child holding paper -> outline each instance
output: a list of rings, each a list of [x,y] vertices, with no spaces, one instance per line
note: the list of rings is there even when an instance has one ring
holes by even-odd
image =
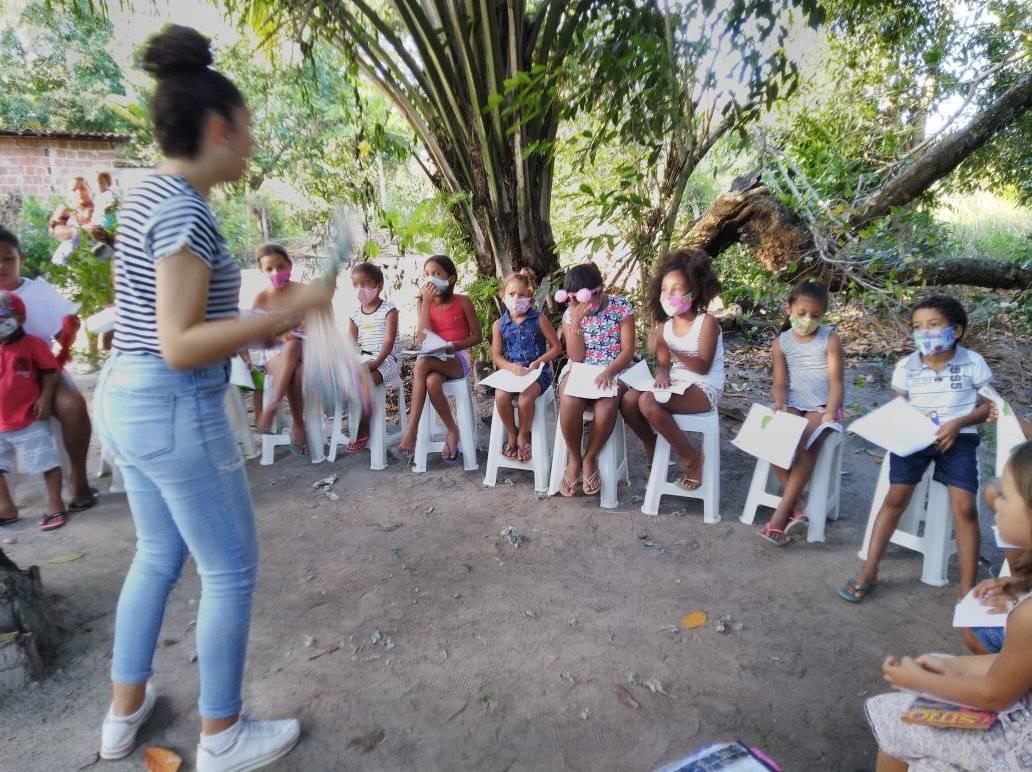
[[[589,496],[598,494],[602,488],[597,464],[598,456],[615,427],[619,405],[619,390],[616,396],[587,399],[565,393],[573,364],[582,363],[601,366],[605,369],[594,379],[598,388],[619,388],[616,378],[629,366],[634,355],[635,343],[633,308],[628,299],[603,292],[603,277],[598,267],[590,262],[574,266],[566,274],[563,288],[555,294],[556,302],[570,304],[562,317],[562,328],[570,361],[560,374],[560,422],[563,438],[568,448],[568,459],[559,487],[560,494],[566,497],[575,495],[579,486]],[[588,405],[593,407],[593,421],[587,446],[582,455],[583,412]]]
[[[841,598],[854,603],[861,602],[876,586],[879,562],[917,485],[930,463],[935,463],[934,479],[947,486],[954,519],[960,574],[960,597],[964,596],[975,585],[980,538],[975,498],[978,490],[977,450],[979,436],[975,427],[989,417],[990,403],[976,393],[993,378],[989,367],[980,355],[959,345],[967,326],[967,314],[959,302],[947,296],[929,296],[912,309],[911,319],[915,352],[897,364],[892,379],[892,387],[938,426],[937,442],[904,458],[890,453],[890,487],[877,515],[870,541],[867,558],[856,578],[848,580],[838,591]]]
[[[527,269],[506,277],[499,292],[506,309],[492,327],[492,360],[495,366],[521,376],[543,365],[538,379],[518,395],[519,425],[517,429],[513,411],[513,393],[496,387],[495,398],[498,413],[507,432],[507,437],[502,449],[502,456],[524,462],[531,461],[533,452],[530,439],[536,399],[552,384],[552,369],[550,363],[563,352],[557,334],[550,321],[533,307],[534,276]]]
[[[419,299],[416,340],[421,342],[429,330],[449,343],[443,358],[430,354],[417,357],[413,373],[412,394],[407,429],[399,445],[399,451],[406,456],[414,451],[419,422],[428,392],[432,404],[447,429],[447,437],[442,453],[443,460],[450,464],[457,460],[459,451],[459,432],[443,390],[444,381],[465,378],[469,373],[471,362],[469,349],[482,341],[482,331],[470,298],[453,292],[458,276],[454,262],[447,256],[435,255],[424,262],[424,282]]]
[[[808,525],[804,504],[800,499],[816,465],[818,454],[828,432],[824,430],[808,445],[813,434],[823,423],[840,421],[844,392],[841,342],[837,333],[820,322],[828,310],[829,296],[827,289],[813,281],[804,279],[793,287],[786,302],[787,316],[780,335],[773,342],[773,410],[785,410],[806,418],[808,423],[800,442],[791,468],[772,467],[783,488],[781,501],[770,520],[760,531],[761,536],[775,545],[784,546],[791,541],[790,534],[796,530],[805,530]]]
[[[687,387],[669,395],[669,401],[659,402],[654,392],[629,389],[622,397],[621,411],[627,423],[643,442],[650,462],[655,448],[657,432],[665,438],[679,457],[683,472],[675,484],[688,490],[696,490],[701,485],[703,462],[702,454],[692,446],[673,418],[674,414],[705,413],[716,409],[725,381],[722,333],[715,317],[706,313],[707,306],[720,291],[719,281],[712,269],[710,257],[698,249],[679,249],[666,255],[653,278],[648,294],[648,305],[659,334],[654,338],[657,370],[654,385],[662,390],[675,385]]]
[[[877,771],[882,772],[910,769],[951,769],[1004,771],[1027,769],[1028,750],[1032,745],[1032,657],[1028,657],[1032,640],[1032,558],[1014,565],[1014,576],[999,589],[1013,600],[1006,621],[1006,631],[1000,654],[948,657],[926,654],[915,659],[887,657],[882,666],[885,680],[895,688],[926,694],[933,698],[999,714],[999,721],[986,732],[905,724],[899,719],[913,700],[913,693],[894,692],[871,698],[866,703],[867,716],[879,748]],[[1002,481],[1003,493],[996,505],[996,519],[1004,539],[1032,551],[1032,443],[1026,442],[1015,450],[1006,465]]]

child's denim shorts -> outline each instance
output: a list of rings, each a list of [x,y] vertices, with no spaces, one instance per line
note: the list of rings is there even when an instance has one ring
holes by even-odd
[[[977,448],[981,439],[974,433],[958,434],[952,447],[947,452],[940,452],[935,444],[904,458],[890,453],[890,465],[889,476],[891,484],[915,485],[920,482],[930,463],[935,462],[934,480],[945,485],[959,488],[977,494],[978,489]]]

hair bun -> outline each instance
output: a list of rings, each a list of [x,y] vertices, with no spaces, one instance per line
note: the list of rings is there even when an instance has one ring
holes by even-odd
[[[167,25],[161,32],[151,37],[143,54],[142,65],[144,70],[159,80],[181,74],[195,73],[206,69],[214,62],[210,44],[210,40],[193,28],[179,25]]]

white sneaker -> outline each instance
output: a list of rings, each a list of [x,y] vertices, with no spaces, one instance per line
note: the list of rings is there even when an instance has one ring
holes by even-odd
[[[110,709],[102,725],[102,743],[100,753],[101,758],[107,760],[115,760],[123,758],[130,754],[134,747],[138,730],[151,717],[156,701],[156,690],[149,681],[145,688],[144,700],[141,707],[135,714],[128,716],[112,716]]]
[[[224,749],[212,750],[205,746],[203,737],[197,749],[196,772],[247,772],[258,769],[284,756],[292,750],[299,740],[301,728],[298,719],[267,721],[254,720],[242,715],[239,723],[228,732],[236,731],[235,739],[229,740]]]

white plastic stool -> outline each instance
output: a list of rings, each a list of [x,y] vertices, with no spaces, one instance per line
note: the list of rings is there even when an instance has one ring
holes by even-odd
[[[317,464],[325,460],[324,449],[326,438],[323,426],[324,422],[322,406],[305,404],[304,422],[309,451],[310,463]],[[274,415],[271,434],[262,434],[262,443],[260,465],[273,465],[275,458],[275,448],[281,445],[291,445],[291,437],[289,431],[277,431],[280,425],[285,425],[282,403]],[[263,404],[269,399],[272,391],[272,376],[266,373],[263,394]]]
[[[443,390],[446,397],[452,397],[455,401],[455,418],[460,436],[460,445],[465,471],[473,471],[479,468],[476,456],[477,446],[477,429],[470,386],[467,377],[443,382]],[[427,394],[420,419],[413,457],[413,472],[425,473],[428,453],[443,451],[445,444],[445,440],[435,441],[434,436],[439,436],[444,427]]]
[[[890,540],[890,542],[923,554],[922,582],[934,586],[944,586],[948,585],[947,568],[949,557],[957,552],[952,535],[953,527],[952,514],[947,487],[933,480],[934,463],[929,465],[922,479],[915,487],[911,500]],[[858,554],[861,560],[866,560],[870,540],[877,514],[889,488],[889,454],[886,454],[882,462],[878,481],[870,510],[862,548]]]
[[[240,387],[230,383],[226,391],[225,404],[227,415],[235,435],[245,457],[250,459],[259,456],[250,426],[247,412]]]
[[[841,432],[828,430],[829,434],[824,440],[818,454],[816,464],[810,479],[804,489],[808,494],[805,511],[808,521],[807,542],[825,542],[825,520],[837,520],[840,512],[840,495],[843,437]],[[750,488],[740,521],[747,524],[754,523],[756,511],[761,505],[775,509],[781,504],[782,497],[778,492],[778,481],[769,462],[757,459]]]
[[[387,467],[386,452],[388,446],[400,440],[407,427],[406,403],[403,384],[400,376],[390,381],[376,385],[373,394],[373,411],[369,421],[369,430],[370,470],[383,470]],[[361,406],[353,402],[348,411],[349,426],[347,435],[342,430],[342,409],[339,405],[335,410],[330,433],[327,455],[328,461],[335,462],[337,455],[337,450],[340,445],[346,445],[357,438],[361,414]],[[398,390],[399,423],[398,431],[387,433],[386,398],[388,390]]]
[[[641,511],[648,515],[658,515],[661,497],[665,495],[703,499],[704,523],[718,523],[721,519],[719,507],[720,489],[720,427],[718,414],[716,410],[700,414],[671,414],[677,425],[683,432],[695,432],[703,434],[702,449],[704,460],[701,486],[694,490],[688,490],[667,479],[670,462],[671,446],[661,435],[657,436],[656,448]]]
[[[102,447],[99,454],[95,477],[99,479],[109,473],[113,477],[108,491],[113,494],[125,493],[123,476],[117,463],[115,463],[112,456],[106,449]]]
[[[626,448],[626,428],[622,417],[618,412],[614,428],[599,454],[598,467],[601,485],[600,504],[602,508],[612,509],[618,507],[618,484],[621,479],[630,484],[629,469]],[[561,420],[557,417],[549,487],[547,493],[550,497],[558,493],[568,458],[568,450],[561,429]],[[593,408],[589,407],[583,411],[583,421],[593,420]],[[582,448],[587,445],[588,437],[586,432],[582,432]]]
[[[535,491],[545,493],[549,486],[549,460],[551,440],[548,430],[549,417],[545,414],[551,412],[554,419],[556,412],[554,390],[550,385],[535,401],[535,409],[531,431],[531,437],[533,457],[530,461],[526,462],[505,458],[502,454],[502,446],[505,439],[505,429],[497,408],[497,402],[494,406],[488,451],[487,470],[483,483],[485,486],[494,487],[497,481],[497,472],[500,467],[533,471],[535,483]],[[518,426],[518,409],[514,399],[513,407]]]

